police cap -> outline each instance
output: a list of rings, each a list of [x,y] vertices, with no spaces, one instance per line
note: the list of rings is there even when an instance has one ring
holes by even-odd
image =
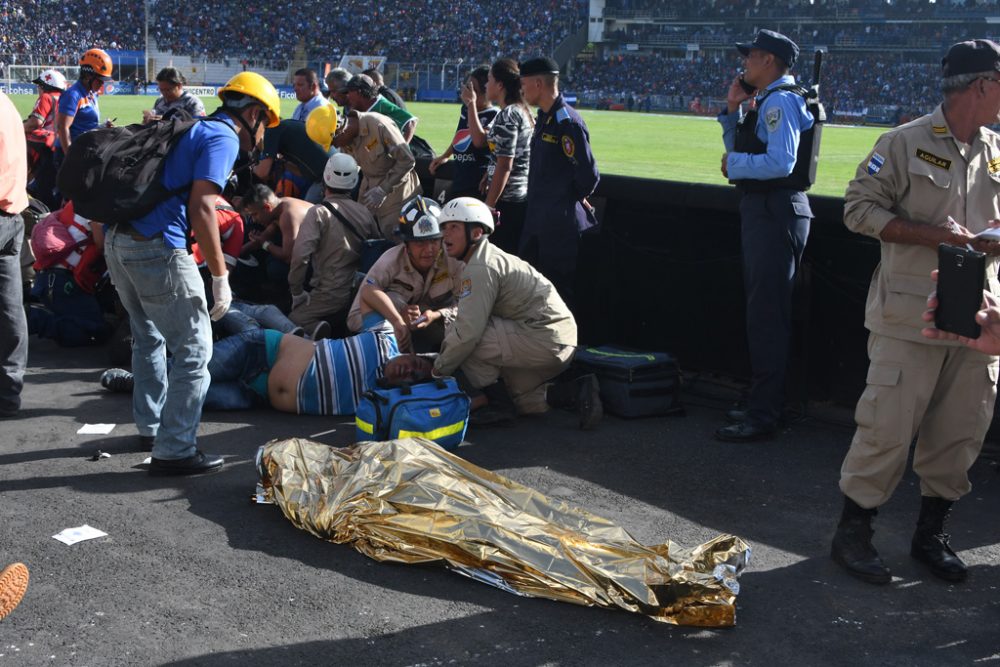
[[[519,72],[521,77],[540,75],[559,75],[559,67],[554,59],[547,57],[538,57],[525,61],[519,65]]]
[[[363,74],[359,74],[352,77],[344,86],[344,91],[357,91],[368,98],[372,98],[378,95],[378,89],[371,78]]]
[[[951,46],[942,61],[942,77],[948,77],[963,74],[970,74],[991,71],[1000,71],[1000,45],[990,40],[982,39],[977,39],[957,43]]]
[[[737,43],[736,47],[742,55],[748,56],[751,49],[759,49],[771,53],[782,60],[789,67],[793,66],[799,54],[799,48],[791,39],[777,32],[765,29],[759,31],[751,43]]]

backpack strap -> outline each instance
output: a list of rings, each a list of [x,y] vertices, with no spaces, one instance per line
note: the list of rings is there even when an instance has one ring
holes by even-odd
[[[353,224],[348,221],[347,218],[334,207],[331,202],[323,201],[322,205],[330,211],[344,226],[348,230],[363,244],[364,244],[367,239],[360,234]]]

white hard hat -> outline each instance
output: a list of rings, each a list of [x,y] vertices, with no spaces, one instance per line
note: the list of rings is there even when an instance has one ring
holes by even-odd
[[[337,153],[330,157],[324,169],[324,181],[329,188],[343,190],[352,190],[358,182],[360,169],[354,158],[346,153]]]
[[[67,89],[67,82],[65,76],[57,70],[53,69],[46,69],[31,83],[41,84],[63,91]]]
[[[493,214],[485,203],[473,197],[459,197],[446,202],[438,221],[441,226],[448,222],[458,222],[478,224],[484,227],[487,234],[491,233],[495,230]]]

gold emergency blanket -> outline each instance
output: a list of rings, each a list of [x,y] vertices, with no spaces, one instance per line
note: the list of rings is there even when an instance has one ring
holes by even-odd
[[[688,551],[671,542],[643,547],[618,525],[475,466],[423,439],[360,443],[347,448],[334,448],[303,439],[273,441],[260,448],[257,459],[264,502],[273,501],[295,525],[333,543],[352,543],[357,550],[376,560],[409,563],[440,562],[448,568],[516,594],[605,607],[617,607],[669,623],[696,626],[732,626],[735,622],[735,598],[739,591],[737,578],[748,562],[751,548],[740,538],[725,534]]]

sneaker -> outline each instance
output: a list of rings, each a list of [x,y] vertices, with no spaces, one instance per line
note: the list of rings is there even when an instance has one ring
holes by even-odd
[[[330,324],[325,321],[321,321],[316,324],[307,338],[310,340],[315,341],[328,338],[332,330]]]
[[[22,562],[9,565],[0,572],[0,621],[10,614],[22,599],[27,589],[29,581],[29,570]]]
[[[132,373],[126,370],[118,368],[112,368],[103,373],[100,380],[102,387],[116,393],[132,393],[134,386],[134,377]]]

